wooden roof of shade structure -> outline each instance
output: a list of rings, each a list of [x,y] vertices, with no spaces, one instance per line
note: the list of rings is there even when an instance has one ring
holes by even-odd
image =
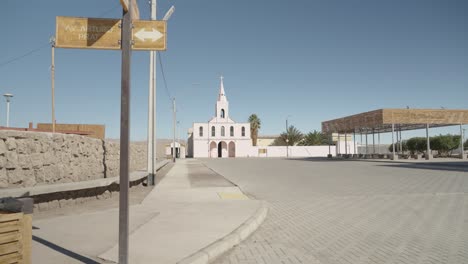
[[[353,115],[332,120],[322,122],[322,133],[329,133],[335,132],[340,133],[350,133],[355,132],[360,133],[381,132],[392,132],[392,124],[395,124],[395,129],[402,130],[408,130],[421,129],[425,128],[427,124],[431,127],[438,127],[468,124],[468,110],[431,109],[380,109],[372,111],[366,112]]]

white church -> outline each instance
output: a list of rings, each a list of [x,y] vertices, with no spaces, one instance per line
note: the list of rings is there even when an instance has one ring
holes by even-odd
[[[237,123],[230,118],[229,113],[229,104],[224,90],[223,77],[221,79],[218,98],[216,104],[215,116],[206,123],[193,123],[193,127],[189,129],[188,136],[188,156],[195,158],[221,158],[246,157],[325,157],[329,154],[337,155],[342,150],[346,148],[349,149],[347,153],[354,154],[352,150],[353,141],[338,141],[336,145],[332,146],[253,146],[250,133],[250,123]]]
[[[230,118],[229,104],[224,90],[223,77],[220,77],[220,84],[219,93],[216,105],[215,116],[206,123],[193,123],[193,128],[189,131],[188,150],[188,155],[195,158],[209,157],[212,158],[239,157],[248,157],[252,151],[252,142],[250,134],[250,123],[237,123]]]

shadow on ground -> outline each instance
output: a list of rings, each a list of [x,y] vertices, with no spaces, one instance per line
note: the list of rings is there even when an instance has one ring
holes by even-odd
[[[87,264],[101,264],[99,263],[94,260],[87,257],[74,252],[60,246],[51,242],[36,236],[33,236],[33,241],[35,241],[41,244],[69,257]]]
[[[468,172],[468,162],[464,161],[429,161],[416,161],[412,162],[404,161],[377,160],[352,159],[334,158],[330,159],[325,157],[309,157],[305,158],[290,158],[289,160],[301,161],[318,162],[348,162],[352,161],[365,162],[380,163],[375,166],[411,169],[423,169],[447,171],[453,171]]]
[[[468,162],[422,162],[420,163],[406,163],[386,164],[382,164],[377,166],[391,167],[394,168],[417,169],[433,170],[450,171],[468,172]]]

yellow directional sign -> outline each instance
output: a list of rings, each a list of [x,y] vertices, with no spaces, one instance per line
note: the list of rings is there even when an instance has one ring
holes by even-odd
[[[120,19],[83,18],[69,17],[64,17],[58,16],[56,19],[56,39],[55,46],[59,48],[104,49],[120,49],[121,47],[119,41],[121,38],[121,28],[118,26],[122,23]]]
[[[121,19],[84,18],[70,17],[60,17],[59,15],[56,19],[56,38],[55,47],[60,48],[100,49],[108,49],[117,50],[121,49],[121,27],[120,29]],[[135,20],[131,23],[133,23],[132,35],[133,43],[132,50],[166,50],[166,21],[157,21]]]
[[[133,33],[132,31],[133,38],[133,43],[132,50],[166,50],[166,21],[160,21],[152,20],[154,21],[137,20],[133,20]]]

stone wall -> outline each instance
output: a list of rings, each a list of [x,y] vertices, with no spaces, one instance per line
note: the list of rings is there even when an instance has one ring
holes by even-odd
[[[115,142],[110,142],[77,135],[58,134],[35,132],[11,131],[1,130],[0,135],[0,188],[8,188],[27,187],[36,185],[82,181],[117,176],[119,172],[119,144]],[[131,143],[130,160],[130,170],[137,170],[146,168],[146,144],[142,142]]]

